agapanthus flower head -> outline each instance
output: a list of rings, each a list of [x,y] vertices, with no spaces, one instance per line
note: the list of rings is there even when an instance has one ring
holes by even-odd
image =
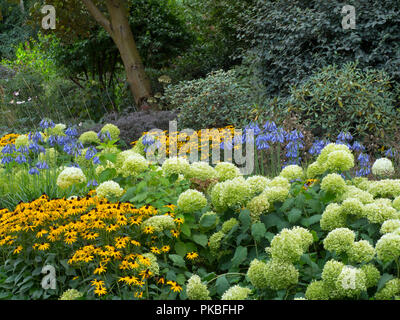
[[[222,295],[221,300],[246,300],[248,296],[251,292],[251,289],[242,287],[238,285],[236,285],[230,288]]]
[[[186,293],[188,297],[189,300],[211,300],[210,294],[207,288],[207,285],[202,283],[201,278],[197,275],[192,275],[188,280],[186,287]]]
[[[57,184],[61,189],[65,189],[70,187],[74,185],[75,184],[86,182],[86,177],[81,169],[73,167],[67,167],[59,174],[57,180]]]
[[[65,132],[66,135],[70,137],[76,137],[78,134],[78,132],[76,128],[72,127],[68,128],[67,129]]]
[[[338,140],[345,141],[351,141],[353,139],[352,135],[348,132],[344,132],[342,131],[337,137]]]
[[[27,161],[26,157],[24,156],[26,155],[20,154],[22,155],[18,155],[15,160],[15,162],[20,163],[18,164],[26,163]]]
[[[335,173],[331,173],[326,176],[322,179],[321,185],[321,189],[326,192],[328,192],[336,194],[340,194],[346,191],[346,183],[343,178],[339,175]]]
[[[121,197],[124,192],[124,189],[120,187],[118,183],[111,180],[101,183],[96,189],[96,193],[99,198],[104,198],[109,199],[113,197],[117,197],[115,198]]]
[[[323,242],[325,249],[329,251],[334,251],[339,254],[341,253],[348,252],[354,244],[355,238],[355,232],[347,228],[338,228],[331,231],[326,237]]]
[[[242,175],[239,169],[234,164],[227,162],[220,162],[215,166],[215,170],[217,171],[218,180],[222,182],[228,180],[233,179]]]
[[[277,127],[274,121],[267,121],[264,125],[264,130],[269,131],[267,132],[272,132],[277,130]]]
[[[39,161],[36,165],[37,168],[41,170],[49,169],[49,167],[47,163],[45,162],[47,161]]]
[[[180,195],[177,201],[178,208],[184,212],[187,213],[198,211],[199,211],[204,208],[207,204],[207,200],[203,193],[200,192],[196,190],[190,189],[180,194]]]
[[[50,119],[45,119],[47,118],[43,119],[42,119],[40,123],[39,122],[39,126],[43,129],[52,128],[55,126],[54,122]]]
[[[39,175],[39,171],[35,168],[33,167],[27,172],[31,175]]]
[[[372,166],[372,173],[376,176],[382,177],[386,176],[390,176],[394,174],[394,169],[393,164],[391,160],[386,158],[379,158],[381,159],[377,159]]]

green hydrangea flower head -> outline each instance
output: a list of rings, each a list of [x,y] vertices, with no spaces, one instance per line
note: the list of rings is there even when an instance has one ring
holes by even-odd
[[[354,242],[352,246],[348,252],[348,254],[350,261],[357,263],[364,263],[369,262],[374,258],[376,253],[374,248],[368,241],[364,240],[359,240],[361,241]]]
[[[392,205],[396,210],[400,211],[400,196],[397,197],[393,200]]]
[[[321,175],[326,171],[325,167],[318,162],[312,162],[307,168],[306,172],[307,178],[312,179],[313,179]]]
[[[252,176],[246,179],[246,181],[250,187],[251,191],[251,195],[254,196],[259,194],[264,191],[270,182],[271,180],[263,176],[262,176],[254,175],[256,176]]]
[[[265,272],[267,267],[266,263],[257,259],[255,259],[251,261],[248,271],[247,270],[247,275],[251,283],[255,288],[262,289],[266,289],[268,286],[265,276]]]
[[[345,192],[347,186],[344,180],[340,175],[335,173],[331,173],[326,176],[322,179],[321,185],[321,189],[325,191],[325,192],[329,192],[337,194],[340,194]]]
[[[302,227],[296,226],[292,228],[291,231],[296,234],[300,237],[301,245],[304,252],[308,250],[309,246],[314,242],[314,238],[311,232],[304,228]]]
[[[201,180],[207,180],[216,179],[217,177],[217,171],[207,163],[202,161],[198,162],[195,162],[191,164],[187,172],[186,171],[185,177],[189,179],[193,179],[193,178]]]
[[[111,180],[101,183],[96,189],[96,193],[99,198],[104,198],[109,199],[114,198],[112,197],[118,198],[122,196],[124,192],[124,189],[120,187],[118,183]]]
[[[189,300],[211,300],[210,294],[208,289],[206,285],[202,283],[201,278],[197,275],[193,275],[188,279],[186,287],[186,293],[188,297]]]
[[[100,140],[96,132],[92,131],[88,131],[81,134],[78,140],[83,144],[85,145],[96,144],[100,143]]]
[[[397,260],[400,256],[400,235],[392,233],[387,233],[382,236],[377,242],[375,247],[377,254],[378,259],[379,259],[384,262],[388,262],[390,261]]]
[[[29,146],[30,143],[28,135],[19,135],[16,139],[14,143],[16,148],[17,149],[21,147],[25,147]]]
[[[68,289],[60,296],[59,300],[76,300],[82,297],[83,297],[83,293],[82,293],[75,289]]]
[[[157,257],[152,253],[146,253],[142,255],[142,256],[146,258],[150,261],[150,265],[146,264],[143,263],[140,259],[136,259],[137,262],[139,266],[139,272],[142,271],[146,270],[148,269],[152,274],[153,275],[157,276],[160,272],[160,268],[158,263],[157,261]]]
[[[387,220],[396,219],[400,218],[399,214],[396,209],[383,202],[375,201],[375,202],[370,204],[366,204],[364,207],[364,216],[372,223],[377,223],[381,224],[385,222]]]
[[[367,190],[373,197],[378,198],[376,197],[388,198],[393,199],[399,196],[400,196],[400,180],[388,179],[383,179],[385,180],[376,181],[372,181],[369,183],[368,190]]]
[[[264,197],[268,200],[271,205],[275,202],[284,202],[288,197],[289,193],[289,189],[282,187],[267,187],[260,196]]]
[[[279,234],[275,235],[270,244],[270,248],[267,248],[267,252],[271,255],[272,259],[279,260],[291,263],[299,261],[300,258],[304,252],[302,239],[299,231],[294,231],[284,228]]]
[[[130,176],[135,177],[146,170],[149,166],[149,162],[141,155],[136,153],[128,156],[125,160],[120,171],[121,171],[123,177],[128,177]]]
[[[336,150],[338,151],[333,151],[329,153],[325,164],[325,168],[333,172],[338,172],[347,171],[354,167],[354,157],[352,153],[344,150]]]
[[[251,191],[250,187],[244,178],[240,176],[240,177],[235,178],[224,182],[224,186],[222,194],[222,199],[223,205],[229,208],[235,208],[239,206],[244,206],[251,197]]]
[[[322,273],[321,277],[324,282],[329,286],[334,288],[336,286],[336,282],[343,269],[345,265],[342,262],[334,260],[330,260],[325,263]]]
[[[362,202],[359,199],[355,198],[347,198],[342,202],[341,207],[342,214],[347,215],[353,215],[360,218],[363,216],[364,212],[364,206]]]
[[[225,235],[222,231],[218,231],[210,236],[209,241],[209,247],[210,249],[214,254],[217,253],[221,245],[221,241],[224,237]]]
[[[163,164],[162,163],[162,168],[164,175],[168,177],[174,174],[184,174],[190,169],[190,165],[188,161],[184,158],[180,157],[173,157],[165,160]]]
[[[119,138],[120,133],[120,129],[116,126],[112,124],[107,124],[100,130],[101,134],[106,134],[107,131],[110,134],[111,140],[115,140]]]
[[[384,222],[381,227],[380,232],[382,234],[392,233],[398,229],[400,229],[400,219],[389,219]]]
[[[247,203],[247,208],[250,212],[250,216],[253,223],[260,221],[260,217],[263,213],[267,212],[270,207],[270,204],[267,197],[265,195],[261,195],[255,197]]]
[[[326,145],[321,151],[319,156],[317,158],[317,162],[324,166],[325,166],[326,163],[330,154],[331,153],[337,151],[344,151],[350,154],[351,154],[351,152],[349,148],[345,145],[341,144],[329,143],[331,144]]]
[[[355,232],[347,228],[337,228],[328,233],[327,237],[323,240],[324,248],[329,251],[334,251],[339,254],[341,253],[348,252],[354,244],[355,238]]]
[[[215,170],[217,171],[218,180],[222,182],[228,180],[233,179],[242,175],[239,168],[234,165],[234,164],[227,162],[220,162],[215,166]]]
[[[251,289],[242,287],[238,285],[236,285],[230,288],[222,295],[221,300],[246,300],[248,296],[251,292]]]
[[[330,296],[329,293],[329,289],[325,284],[323,281],[317,281],[313,280],[307,287],[305,294],[307,300],[329,300]]]
[[[280,176],[287,179],[289,181],[295,180],[298,179],[302,179],[304,178],[304,174],[303,170],[300,166],[296,165],[288,165],[281,171]]]
[[[400,279],[397,278],[387,281],[383,288],[376,293],[374,297],[377,300],[393,300],[393,298],[399,294],[400,294]]]
[[[184,212],[187,213],[198,211],[199,211],[204,208],[207,204],[207,200],[203,193],[193,189],[189,189],[182,193],[180,195],[177,202],[178,208]]]
[[[52,166],[55,166],[57,162],[58,153],[56,149],[54,148],[46,148],[44,154],[43,152],[39,153],[38,160],[40,161],[44,161],[48,164]]]
[[[331,231],[338,228],[346,227],[346,216],[343,212],[341,206],[336,203],[330,203],[325,209],[322,215],[320,222],[321,229],[325,230],[326,231]]]
[[[295,268],[293,264],[277,260],[272,259],[267,262],[265,268],[264,276],[265,276],[266,285],[273,290],[280,290],[285,289],[289,287],[298,283],[299,273],[297,269]]]
[[[350,198],[354,198],[359,200],[364,204],[366,204],[374,202],[374,200],[373,195],[368,192],[358,188],[359,187],[351,186],[347,186],[347,187],[344,193],[340,196],[340,200],[345,200]]]
[[[233,218],[230,219],[224,222],[222,226],[221,231],[226,234],[230,232],[235,226],[239,224],[239,221],[237,219]]]
[[[269,182],[268,187],[270,188],[275,187],[279,187],[284,188],[288,190],[290,189],[290,183],[288,179],[281,176],[278,176]]]
[[[153,227],[155,232],[161,232],[165,230],[171,230],[176,228],[176,226],[174,220],[171,216],[167,215],[157,215],[149,218],[142,223],[142,230],[144,230],[147,226]]]
[[[364,273],[366,277],[366,287],[368,288],[375,287],[378,283],[381,277],[381,275],[378,269],[372,264],[366,264],[361,267],[361,269]]]

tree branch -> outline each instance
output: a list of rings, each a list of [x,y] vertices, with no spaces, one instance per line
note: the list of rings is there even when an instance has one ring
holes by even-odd
[[[90,13],[100,25],[104,27],[107,32],[112,36],[113,34],[110,23],[109,21],[97,7],[91,0],[82,0],[87,9]]]

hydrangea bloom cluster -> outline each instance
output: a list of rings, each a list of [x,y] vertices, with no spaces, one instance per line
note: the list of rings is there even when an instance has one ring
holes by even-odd
[[[256,176],[247,177],[246,181],[250,187],[252,196],[255,196],[259,194],[265,190],[268,185],[271,181],[271,180],[263,176],[254,175]]]
[[[202,161],[198,162],[195,162],[191,164],[185,175],[188,179],[195,178],[201,180],[207,180],[216,179],[217,177],[217,171],[207,163]]]
[[[80,168],[70,167],[68,167],[63,170],[58,176],[56,184],[62,189],[65,189],[77,184],[86,182],[86,177],[83,172]]]
[[[75,289],[68,289],[60,296],[59,300],[76,300],[82,297],[83,297],[83,293],[82,293]]]
[[[238,285],[236,285],[230,288],[222,295],[221,300],[246,300],[251,291],[249,288],[245,288]]]
[[[207,204],[207,200],[203,193],[200,192],[196,190],[190,189],[182,193],[179,197],[177,203],[179,209],[186,213],[198,211],[204,208]]]
[[[119,128],[116,126],[112,124],[107,124],[101,129],[100,133],[103,137],[108,135],[107,134],[107,132],[111,140],[115,140],[119,138],[120,132]]]
[[[325,176],[322,180],[321,185],[321,189],[327,192],[338,194],[345,192],[346,188],[346,183],[340,174],[332,173]]]
[[[387,176],[391,176],[394,172],[394,168],[391,160],[386,158],[380,158],[375,161],[372,167],[372,173],[376,176],[382,177]]]
[[[400,236],[399,234],[391,233],[387,233],[382,236],[377,242],[375,247],[377,254],[378,259],[385,262],[396,260],[400,257]]]
[[[128,176],[135,177],[139,175],[139,174],[143,172],[148,168],[149,164],[149,162],[141,155],[136,153],[132,153],[132,154],[126,157],[120,170],[121,171],[123,176],[126,177],[130,177]]]
[[[260,216],[264,213],[267,212],[270,207],[270,204],[267,196],[263,196],[262,195],[255,197],[247,203],[247,208],[250,212],[250,216],[253,223],[254,223],[260,220]]]
[[[188,297],[189,300],[211,300],[209,291],[208,290],[206,285],[201,282],[201,278],[197,275],[193,275],[188,279],[186,287],[186,293]]]
[[[285,178],[290,181],[298,179],[302,179],[304,175],[303,169],[298,165],[288,165],[281,171],[280,176]]]
[[[97,187],[96,192],[97,196],[100,198],[104,198],[109,199],[115,197],[117,198],[122,196],[124,192],[124,189],[120,187],[120,185],[116,182],[110,180],[102,183]]]
[[[330,232],[324,240],[323,242],[325,250],[334,251],[338,254],[348,252],[352,247],[354,243],[355,239],[355,232],[347,228],[337,228]]]
[[[217,171],[218,180],[222,182],[228,180],[241,176],[241,173],[239,169],[234,164],[227,162],[219,162],[215,167],[216,173]]]
[[[187,173],[190,168],[190,164],[189,163],[185,158],[179,157],[174,157],[166,159],[162,165],[162,169],[165,176],[170,176],[174,174],[183,174]]]
[[[155,232],[161,232],[165,230],[171,230],[175,228],[176,226],[174,220],[171,216],[167,215],[158,215],[149,218],[142,223],[142,230],[149,226],[153,228]]]
[[[81,134],[78,140],[83,144],[85,145],[96,144],[100,143],[100,140],[96,132],[92,131],[88,131]]]
[[[227,208],[233,208],[245,205],[251,196],[251,189],[249,185],[244,178],[240,176],[231,180],[227,180],[223,182],[218,183],[212,188],[211,193],[211,200],[213,205],[217,211],[221,211]]]

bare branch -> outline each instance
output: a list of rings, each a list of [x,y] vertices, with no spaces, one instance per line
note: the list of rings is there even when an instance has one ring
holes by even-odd
[[[82,0],[82,1],[90,13],[100,25],[104,27],[107,32],[112,36],[113,34],[110,23],[106,17],[103,14],[91,0]]]

